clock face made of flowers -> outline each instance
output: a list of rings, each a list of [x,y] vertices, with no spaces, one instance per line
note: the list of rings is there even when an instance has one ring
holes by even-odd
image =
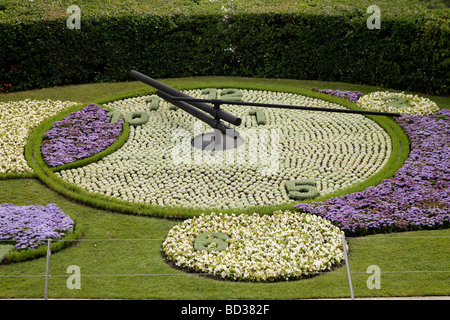
[[[296,202],[341,191],[365,180],[380,170],[386,163],[391,153],[391,139],[384,129],[375,122],[359,114],[325,112],[316,110],[333,108],[345,109],[339,105],[295,94],[257,90],[217,89],[211,88],[184,91],[190,97],[204,99],[219,98],[226,101],[306,106],[314,110],[267,108],[243,105],[222,105],[220,109],[241,119],[238,138],[227,135],[220,135],[208,125],[155,94],[124,99],[106,104],[110,111],[112,126],[126,120],[130,125],[129,139],[120,149],[98,161],[79,168],[60,171],[56,173],[64,181],[76,184],[88,192],[115,198],[126,202],[175,207],[193,207],[199,209],[237,209],[258,206],[270,206]]]
[[[38,160],[41,154],[49,167],[53,167],[56,175],[45,167],[39,169],[52,179],[76,184],[78,188],[66,183],[60,185],[77,192],[81,190],[90,197],[100,195],[110,203],[118,201],[139,206],[143,203],[150,203],[166,210],[177,200],[179,206],[196,207],[209,214],[186,220],[172,229],[163,244],[164,256],[180,267],[235,279],[250,280],[291,279],[328,270],[342,261],[342,232],[388,228],[405,228],[416,224],[427,226],[441,224],[446,210],[445,199],[447,172],[445,143],[448,130],[448,112],[426,117],[401,117],[397,122],[404,128],[411,139],[412,151],[419,145],[423,147],[419,157],[416,152],[395,177],[364,191],[309,204],[298,203],[303,199],[342,190],[375,173],[385,164],[392,148],[391,141],[398,144],[394,135],[389,136],[378,124],[358,114],[330,113],[323,109],[343,107],[323,101],[294,94],[255,90],[217,89],[185,90],[192,97],[233,99],[238,102],[219,106],[225,111],[241,120],[238,139],[220,135],[208,125],[155,94],[116,101],[108,104],[109,110],[93,104],[59,115],[51,128],[38,131],[46,132],[40,148],[33,147],[33,158]],[[376,92],[362,97],[357,103],[362,109],[392,111],[400,108],[418,113],[431,114],[436,107],[425,100],[401,94]],[[240,208],[255,205],[278,204],[287,202],[305,213],[272,210],[270,215],[245,215]],[[303,105],[314,110],[299,110],[295,108],[265,108],[257,103],[269,103],[290,106]],[[235,214],[214,214],[209,208],[230,208]],[[410,187],[411,181],[422,180],[416,189]],[[426,170],[419,171],[424,158],[427,164]],[[424,198],[421,204],[409,200]],[[70,164],[63,169],[55,167],[66,163]],[[41,141],[34,136],[28,141]],[[15,208],[9,208],[5,211],[16,212]],[[437,205],[428,209],[429,202]],[[110,151],[98,157],[105,149]],[[427,130],[425,123],[433,125]],[[415,208],[407,209],[414,202]],[[107,147],[117,145],[120,149]]]

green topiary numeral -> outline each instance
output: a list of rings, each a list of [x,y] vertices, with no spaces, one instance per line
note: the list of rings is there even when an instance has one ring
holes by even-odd
[[[392,102],[387,102],[386,105],[386,106],[396,108],[400,108],[409,106],[408,101],[407,99],[400,97],[387,97],[383,98],[384,101],[390,101]],[[394,100],[392,101],[390,100]]]
[[[202,94],[207,95],[207,99],[216,99],[217,97],[217,89],[207,88],[202,90]]]
[[[159,107],[159,97],[150,97],[146,99],[146,101],[149,105],[149,110],[152,111],[157,110]]]
[[[208,252],[217,251],[221,251],[225,250],[228,246],[227,239],[230,238],[226,234],[219,232],[206,232],[198,234],[198,235],[194,242],[194,250],[199,251],[204,250]]]
[[[117,123],[121,115],[121,113],[119,111],[115,110],[108,112],[108,115],[111,115],[110,123]]]
[[[141,111],[136,111],[128,113],[127,113],[124,118],[125,121],[130,125],[137,126],[142,125],[148,122],[149,121],[149,117],[148,113]]]
[[[265,114],[263,110],[259,108],[255,109],[253,109],[249,111],[249,114],[252,115],[256,115],[256,120],[258,125],[262,125],[266,124],[266,119]]]
[[[220,91],[222,100],[235,101],[241,101],[242,99],[243,94],[241,90],[235,89],[225,89]]]
[[[316,186],[316,182],[313,180],[304,179],[306,180],[291,180],[284,182],[290,198],[296,200],[302,200],[315,198],[319,195],[319,191]]]

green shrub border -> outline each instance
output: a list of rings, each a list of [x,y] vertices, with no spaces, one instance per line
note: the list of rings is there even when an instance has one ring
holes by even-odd
[[[1,173],[0,176],[0,180],[17,179],[30,179],[37,178],[37,176],[35,173],[31,172],[18,173],[14,172],[10,172],[6,173]]]
[[[271,214],[278,210],[293,210],[293,205],[300,201],[291,201],[285,204],[266,206],[258,206],[241,209],[232,209],[210,208],[205,209],[189,207],[169,206],[161,206],[129,202],[98,194],[90,193],[78,186],[67,182],[56,176],[54,172],[44,164],[40,150],[40,144],[44,134],[56,119],[73,111],[69,109],[45,121],[33,131],[26,146],[25,152],[26,158],[40,180],[52,189],[75,201],[103,209],[121,213],[169,218],[191,218],[206,212],[241,213],[250,214],[256,212],[260,214]],[[361,191],[368,187],[379,184],[382,180],[393,176],[396,171],[402,166],[409,153],[409,139],[404,130],[391,118],[379,116],[366,116],[381,126],[391,136],[392,146],[392,153],[386,164],[381,170],[364,181],[348,188],[325,196],[320,196],[312,200],[301,201],[306,203],[323,201],[327,199],[345,194]],[[216,81],[216,88],[225,88],[232,84],[234,88],[260,90],[266,90],[278,92],[285,92],[304,95],[340,104],[350,109],[360,110],[355,104],[342,98],[334,97],[322,93],[285,86],[273,82],[266,84],[250,84],[246,83],[241,86],[233,80]],[[155,89],[149,88],[134,91],[94,102],[100,105],[119,100],[142,95],[150,95],[155,93]],[[206,81],[202,84],[174,86],[181,90],[211,88],[211,84]]]
[[[141,15],[125,14],[111,15],[99,12],[83,18],[82,30],[71,30],[65,27],[67,17],[17,22],[0,21],[1,56],[5,58],[0,61],[1,86],[8,85],[9,91],[18,91],[71,84],[125,81],[129,79],[129,70],[134,69],[150,74],[155,78],[168,78],[213,75],[265,78],[322,80],[364,84],[446,96],[449,92],[448,68],[449,38],[448,10],[441,14],[426,12],[383,12],[382,28],[373,30],[367,28],[366,21],[369,15],[364,13],[356,5],[350,10],[342,10],[337,13],[329,12],[326,7],[317,13],[299,12],[286,13],[281,11],[256,13],[245,10],[230,14],[226,20],[221,12],[163,15]]]

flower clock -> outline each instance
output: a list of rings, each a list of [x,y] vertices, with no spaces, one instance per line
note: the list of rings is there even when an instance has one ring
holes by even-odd
[[[109,103],[105,106],[124,116],[131,123],[129,138],[124,146],[109,156],[81,168],[58,171],[58,176],[66,182],[76,183],[89,192],[132,203],[160,206],[232,209],[293,203],[304,196],[312,198],[333,193],[364,181],[383,168],[392,152],[391,139],[384,129],[374,121],[361,115],[349,114],[337,115],[324,112],[267,109],[239,106],[229,106],[225,109],[243,119],[239,129],[243,144],[236,148],[213,151],[192,146],[194,139],[213,130],[193,117],[154,95],[145,95]],[[329,108],[343,108],[326,101],[293,94],[251,90],[233,90],[233,98],[245,101],[278,103]],[[185,91],[193,97],[204,97],[211,94],[213,89]],[[231,91],[227,89],[213,92],[226,100]],[[212,144],[205,137],[203,144]]]
[[[426,98],[401,93],[375,92],[364,95],[360,92],[313,89],[309,95],[256,89],[210,88],[183,90],[193,98],[263,103],[316,108],[322,111],[270,108],[233,104],[222,105],[221,109],[242,119],[237,137],[220,136],[208,125],[153,92],[106,103],[80,106],[67,102],[57,102],[54,114],[45,112],[32,124],[27,118],[33,114],[23,110],[20,123],[11,121],[7,112],[0,114],[2,130],[18,137],[8,140],[1,134],[0,152],[9,159],[1,158],[2,174],[33,172],[46,183],[67,196],[90,205],[121,212],[186,218],[171,230],[162,244],[163,257],[176,267],[191,272],[204,273],[222,279],[249,281],[281,281],[299,279],[333,269],[343,262],[343,235],[363,235],[369,233],[442,227],[449,227],[449,150],[450,114]],[[46,237],[57,238],[73,231],[73,226],[57,207],[16,207],[4,203],[1,218],[8,222],[0,225],[1,238],[16,243],[16,250],[26,250],[41,244]],[[26,227],[36,225],[27,215],[37,210],[54,214],[47,227],[30,239]],[[396,112],[403,115],[396,119],[358,114],[326,112],[326,109],[347,109]],[[399,152],[408,145],[405,132],[410,140],[410,154],[398,165]],[[26,101],[20,103],[25,109],[40,103]],[[43,110],[53,102],[40,102]],[[348,99],[348,103],[340,103],[338,98]],[[4,225],[15,226],[6,230]]]

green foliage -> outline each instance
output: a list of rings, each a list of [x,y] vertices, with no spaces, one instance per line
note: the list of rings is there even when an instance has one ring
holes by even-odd
[[[225,250],[228,246],[227,239],[230,238],[226,234],[219,232],[205,232],[199,234],[196,238],[194,242],[194,250],[199,251],[204,250],[208,252],[215,251],[221,251]]]
[[[298,200],[313,199],[319,196],[319,192],[316,186],[316,182],[314,180],[304,179],[302,180],[290,180],[285,182],[285,184],[288,194],[291,199]]]
[[[163,219],[119,214],[82,205],[61,196],[34,179],[0,180],[0,197],[3,201],[23,205],[31,203],[56,203],[70,216],[76,215],[84,227],[83,239],[72,246],[50,256],[49,299],[187,299],[213,299],[217,300],[232,299],[276,299],[349,298],[349,287],[345,266],[328,273],[305,280],[270,283],[255,283],[214,280],[180,271],[164,261],[161,255],[162,240],[173,227],[181,223],[177,220]],[[450,238],[450,229],[385,234],[356,238],[349,238],[351,274],[356,298],[368,297],[437,296],[449,295],[448,273],[435,270],[448,270]],[[44,299],[44,278],[46,267],[46,259],[42,258],[22,263],[0,264],[0,299]],[[367,286],[367,266],[377,264],[381,270],[381,290],[370,290]],[[81,290],[69,290],[66,285],[71,274],[66,272],[69,265],[78,265],[81,270]]]
[[[229,101],[241,101],[242,99],[242,93],[239,89],[235,89],[229,88],[220,91],[220,97],[222,100]]]
[[[0,263],[6,255],[15,248],[14,247],[14,246],[10,244],[1,244],[0,242]]]
[[[133,112],[128,113],[124,116],[125,122],[126,122],[130,125],[137,126],[142,125],[148,122],[149,118],[149,116],[147,112],[141,111],[135,111]]]
[[[441,9],[450,8],[450,1],[448,0],[418,0],[422,5],[429,9]]]
[[[114,110],[115,111],[111,111],[107,114],[111,116],[110,121],[110,123],[116,123],[118,122],[121,115],[122,114],[118,111]]]
[[[249,111],[250,116],[251,115],[255,115],[256,116],[256,120],[258,125],[262,125],[266,124],[266,119],[265,115],[264,110],[260,109],[261,108],[257,108]]]
[[[384,87],[443,95],[448,95],[449,38],[448,9],[428,10],[411,0],[384,1],[378,2],[382,13],[381,29],[369,30],[365,24],[370,15],[365,11],[372,2],[367,0],[339,2],[335,1],[308,2],[284,1],[254,1],[251,6],[248,1],[236,0],[232,7],[230,2],[190,1],[153,1],[149,3],[137,0],[88,2],[82,6],[81,30],[66,28],[66,21],[69,16],[65,11],[72,2],[63,0],[55,4],[44,0],[41,4],[25,1],[19,5],[7,0],[0,14],[0,77],[5,84],[12,84],[10,91],[16,91],[70,84],[123,81],[129,79],[129,70],[136,69],[155,78],[185,77],[199,75],[232,75],[249,77],[307,79],[361,83]],[[228,10],[222,12],[221,5]]]
[[[157,97],[149,97],[151,98],[147,98],[146,101],[147,102],[149,106],[149,110],[151,111],[156,110],[159,108],[159,98]]]
[[[382,99],[387,102],[386,105],[388,107],[401,108],[405,106],[405,104],[409,105],[407,99],[400,97],[387,97]]]

